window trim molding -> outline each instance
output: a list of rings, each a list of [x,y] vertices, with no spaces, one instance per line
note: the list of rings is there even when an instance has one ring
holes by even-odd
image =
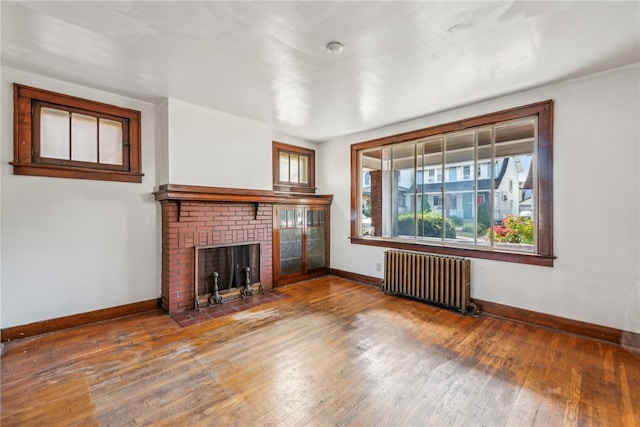
[[[141,183],[144,175],[141,171],[141,112],[134,110],[26,86],[14,83],[14,159],[11,163],[14,175],[26,175],[50,177],[88,179],[125,182]],[[52,164],[46,161],[41,163],[34,160],[34,149],[37,143],[33,134],[35,128],[40,128],[38,123],[34,128],[32,107],[34,103],[42,103],[53,104],[69,110],[74,109],[94,113],[96,117],[108,116],[119,118],[129,123],[123,141],[128,140],[128,158],[124,158],[123,151],[123,167],[129,170],[116,170],[97,163],[93,165],[89,162],[78,162],[74,164],[72,160],[67,164]]]
[[[315,179],[315,150],[287,144],[276,141],[272,141],[272,164],[273,186],[273,190],[277,192],[300,193],[308,193],[313,194],[316,192]],[[279,155],[281,151],[310,157],[308,167],[309,181],[309,185],[298,185],[284,184],[280,181],[279,172]]]
[[[351,215],[350,238],[352,244],[358,244],[441,254],[519,263],[551,267],[555,258],[553,254],[553,119],[553,99],[540,102],[434,126],[357,143],[351,145]],[[385,146],[441,134],[513,120],[524,118],[537,115],[538,121],[537,168],[538,190],[536,239],[538,250],[536,254],[500,251],[495,249],[487,250],[472,248],[439,245],[379,237],[360,237],[357,232],[357,227],[359,211],[358,206],[358,163],[359,152],[366,149]]]

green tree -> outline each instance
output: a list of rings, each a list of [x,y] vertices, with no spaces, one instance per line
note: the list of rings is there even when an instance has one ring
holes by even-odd
[[[364,217],[369,218],[371,217],[371,201],[368,199],[366,199],[362,211],[362,215],[363,213]]]
[[[482,234],[486,231],[489,226],[490,222],[489,205],[486,200],[483,204],[478,207],[477,216],[477,221],[478,235]]]

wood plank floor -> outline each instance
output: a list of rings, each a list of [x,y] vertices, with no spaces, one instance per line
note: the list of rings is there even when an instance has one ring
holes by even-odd
[[[1,372],[1,426],[99,425],[104,426],[152,425],[251,426],[450,426],[586,425],[605,426],[636,426],[640,424],[640,357],[614,344],[554,332],[488,316],[467,317],[402,298],[383,295],[378,289],[329,276],[278,289],[289,297],[221,318],[183,328],[163,312],[149,313],[85,326],[8,343],[3,354]]]

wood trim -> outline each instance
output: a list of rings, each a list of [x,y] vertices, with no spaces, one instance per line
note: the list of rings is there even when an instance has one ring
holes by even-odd
[[[330,219],[330,208],[322,206],[288,205],[274,204],[272,208],[273,216],[272,230],[273,250],[273,280],[274,286],[279,286],[293,283],[308,279],[325,275],[329,273],[330,257],[330,236],[331,232]],[[279,213],[282,208],[286,209],[299,208],[303,210],[302,240],[301,239],[302,257],[302,266],[301,271],[282,275],[280,271],[280,234]],[[325,265],[314,269],[308,269],[308,255],[307,251],[308,227],[306,218],[307,212],[314,212],[312,211],[324,212],[325,216]]]
[[[204,201],[227,202],[266,203],[289,204],[322,205],[330,205],[333,199],[333,195],[293,194],[283,193],[279,193],[269,190],[261,190],[234,188],[213,187],[170,184],[160,185],[158,191],[153,193],[157,201],[171,200],[184,201]]]
[[[390,239],[365,237],[351,237],[351,244],[357,244],[389,248],[454,256],[503,261],[548,267],[552,267],[554,258],[533,254],[509,252],[502,252],[467,248],[435,245],[430,245],[423,243],[417,243],[400,241]]]
[[[609,327],[538,312],[520,308],[477,299],[473,298],[472,301],[477,304],[481,312],[494,316],[511,320],[517,321],[531,325],[545,327],[569,333],[602,340],[614,343],[621,344],[622,337],[627,334],[632,338],[631,342],[640,343],[640,334]]]
[[[640,333],[637,333],[561,317],[478,299],[472,298],[472,302],[479,306],[481,313],[519,322],[534,326],[540,326],[564,332],[602,340],[618,344],[623,344],[640,349]],[[336,276],[361,283],[372,285],[381,288],[383,279],[342,270],[330,268],[329,273]]]
[[[553,99],[540,102],[417,130],[357,143],[351,145],[351,222],[350,227],[351,243],[402,249],[476,258],[552,267],[555,258],[553,251]],[[359,173],[358,161],[360,151],[371,148],[384,146],[481,126],[486,126],[501,122],[525,118],[536,115],[538,119],[538,158],[537,165],[538,183],[540,196],[537,205],[537,254],[529,254],[477,249],[466,249],[442,245],[432,245],[415,242],[401,242],[391,239],[373,239],[360,237],[357,227],[360,210],[358,205]]]
[[[309,193],[315,193],[316,189],[315,182],[315,150],[288,144],[276,141],[272,141],[272,169],[273,189],[277,191]],[[309,157],[309,172],[309,181],[308,185],[301,184],[295,185],[289,182],[281,182],[279,175],[279,155],[280,151],[302,155]]]
[[[306,274],[299,274],[292,276],[277,279],[276,281],[274,277],[274,289],[285,285],[289,285],[314,278],[325,276],[329,274],[329,269],[325,268],[322,268]]]
[[[383,279],[351,272],[346,271],[338,269],[330,268],[329,272],[333,275],[350,280],[374,286],[381,289]]]
[[[161,299],[154,299],[143,301],[99,310],[56,318],[13,327],[0,329],[0,341],[4,342],[74,327],[105,320],[157,310],[161,308]]]
[[[452,132],[474,127],[489,125],[505,121],[519,119],[524,117],[536,115],[543,111],[549,111],[550,105],[553,106],[553,101],[549,100],[523,106],[482,115],[421,129],[375,139],[358,143],[352,144],[352,149],[360,150],[423,138],[444,133]]]
[[[139,111],[21,85],[14,82],[14,157],[11,163],[15,175],[28,175],[50,177],[84,179],[140,183],[142,182],[141,164],[141,136],[140,121],[141,115]],[[39,134],[39,105],[47,105],[67,111],[77,111],[97,117],[107,118],[121,122],[123,126],[123,163],[121,167],[96,163],[68,160],[40,159]]]
[[[9,162],[13,167],[13,171],[15,175],[24,175],[50,177],[84,179],[137,183],[141,183],[144,174],[137,173],[135,174],[127,172],[95,169],[79,168],[71,166],[65,166],[45,164],[31,163],[24,164],[13,162]]]

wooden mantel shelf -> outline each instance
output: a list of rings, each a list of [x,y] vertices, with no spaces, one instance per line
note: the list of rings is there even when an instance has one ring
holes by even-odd
[[[297,193],[280,193],[268,190],[243,189],[235,188],[182,185],[173,184],[167,184],[159,186],[159,190],[153,193],[156,201],[200,201],[223,202],[258,203],[289,204],[322,205],[329,205],[332,203],[333,195],[321,195]]]

